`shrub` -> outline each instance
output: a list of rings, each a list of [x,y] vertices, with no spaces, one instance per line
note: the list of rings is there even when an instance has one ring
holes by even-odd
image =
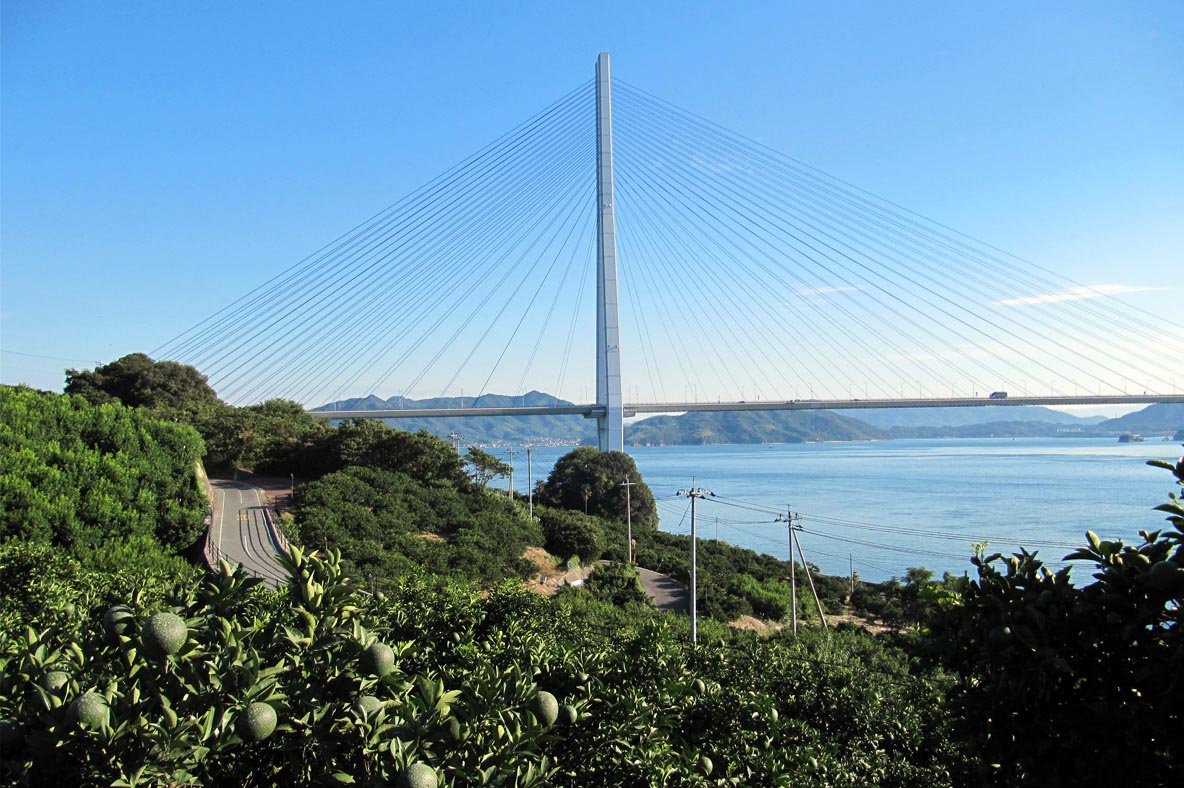
[[[562,558],[578,557],[582,563],[590,563],[599,558],[603,551],[604,539],[601,527],[595,518],[562,509],[540,508],[538,512],[547,551]]]
[[[1184,774],[1184,747],[1178,735],[1183,726],[1184,683],[1178,679],[1184,658],[1184,506],[1174,492],[1167,503],[1155,508],[1168,514],[1169,529],[1140,533],[1140,542],[1132,547],[1087,533],[1088,544],[1065,558],[1094,565],[1094,582],[1078,587],[1071,582],[1069,567],[1052,573],[1033,552],[1022,551],[1009,557],[978,554],[972,560],[979,576],[968,583],[964,607],[952,608],[946,620],[935,625],[934,643],[947,646],[948,663],[971,678],[955,699],[966,734],[978,747],[984,767],[983,779],[995,784],[1102,784],[1175,785]],[[1176,465],[1151,461],[1174,472],[1178,485],[1184,486],[1184,458]]]

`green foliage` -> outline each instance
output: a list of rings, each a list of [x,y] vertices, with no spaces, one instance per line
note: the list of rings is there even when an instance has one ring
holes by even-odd
[[[199,576],[199,571],[179,559],[141,561],[134,555],[129,555],[125,563],[115,567],[90,568],[62,549],[39,543],[11,540],[0,544],[0,631],[11,631],[25,625],[39,629],[65,626],[76,618],[76,611],[105,605],[104,599],[128,598],[137,593],[160,596],[172,589],[176,583],[189,583]]]
[[[194,472],[203,451],[201,437],[190,427],[156,420],[116,403],[93,405],[81,397],[56,395],[5,386],[0,388],[0,539],[20,538],[62,546],[83,557],[107,543],[137,537],[152,537],[174,552],[191,546],[202,534],[206,501]]]
[[[860,614],[893,627],[924,633],[930,623],[950,608],[960,605],[970,580],[964,575],[958,576],[946,572],[941,581],[933,581],[931,571],[921,567],[908,567],[903,584],[895,578],[883,583],[857,583],[851,602],[853,608]]]
[[[262,473],[296,473],[307,474],[316,468],[315,457],[319,446],[333,433],[325,422],[307,414],[299,403],[286,400],[272,399],[260,404],[241,408],[224,407],[211,422],[204,422],[198,426],[204,434],[217,435],[223,460]]]
[[[169,361],[155,361],[144,353],[133,353],[89,371],[67,370],[65,393],[80,395],[95,404],[117,402],[129,407],[150,409],[160,416],[175,418],[191,423],[222,404],[205,377],[193,367]]]
[[[708,626],[699,648],[688,647],[685,629],[666,625],[634,605],[627,621],[600,617],[591,606],[545,599],[504,583],[483,594],[474,586],[409,576],[391,585],[389,596],[361,596],[345,578],[337,556],[318,557],[294,548],[283,559],[293,580],[283,591],[270,592],[228,565],[199,584],[182,585],[170,594],[126,596],[134,620],[116,639],[105,634],[100,619],[113,598],[77,610],[68,621],[40,629],[0,629],[0,719],[4,720],[3,780],[11,783],[68,785],[238,785],[383,784],[559,786],[891,785],[905,787],[954,785],[961,766],[939,709],[944,677],[911,678],[905,657],[853,632],[789,642],[724,635]],[[190,637],[178,651],[159,659],[142,653],[145,623],[160,610],[184,620]],[[389,645],[394,663],[380,678],[366,670],[361,657],[376,641]],[[53,670],[69,674],[56,691],[45,690],[40,679]]]
[[[586,587],[588,592],[609,603],[618,606],[632,604],[651,605],[651,601],[645,591],[636,567],[620,562],[608,562],[597,567],[588,578]]]
[[[401,473],[372,468],[352,467],[300,486],[295,497],[295,523],[301,543],[313,546],[335,546],[344,555],[348,569],[355,575],[384,581],[411,572],[422,571],[492,581],[507,577],[525,577],[532,569],[521,557],[528,546],[542,544],[542,534],[517,503],[463,483],[460,488],[441,483],[429,485]]]
[[[559,458],[539,492],[539,501],[544,505],[576,511],[622,523],[626,521],[626,488],[621,485],[627,480],[636,483],[629,495],[634,530],[656,530],[658,523],[656,505],[652,492],[644,482],[632,457],[623,452],[600,452],[595,447],[582,446]]]
[[[143,353],[135,353],[89,371],[67,370],[66,394],[79,394],[95,404],[116,403],[143,410],[152,417],[189,424],[199,431],[205,443],[205,464],[210,467],[231,465],[278,473],[305,472],[305,465],[315,465],[316,449],[331,432],[326,423],[307,414],[299,403],[277,399],[239,409],[224,404],[208,384],[206,377],[191,366],[169,361],[155,361]]]
[[[319,471],[330,472],[354,466],[361,466],[402,473],[421,483],[463,486],[468,482],[461,459],[451,445],[423,431],[412,433],[388,427],[379,421],[355,419],[343,423],[328,434],[322,444],[312,449],[322,466]]]
[[[475,446],[471,446],[466,450],[465,464],[472,468],[472,473],[475,483],[485,488],[491,480],[498,477],[508,477],[511,472],[511,466],[507,463]]]
[[[790,564],[773,556],[734,546],[722,541],[700,539],[698,545],[698,608],[701,616],[708,616],[720,621],[732,621],[741,616],[750,615],[776,620],[787,617],[790,606]],[[685,585],[689,584],[690,538],[659,531],[639,531],[634,528],[638,565],[669,575]],[[822,575],[812,566],[815,583],[825,609],[832,613],[840,609],[847,593],[847,579]],[[799,620],[817,620],[816,606],[810,593],[803,567],[799,564],[796,569]],[[616,560],[624,560],[625,527],[619,524],[602,521],[608,547],[606,555]]]
[[[984,781],[1000,785],[1072,785],[1089,784],[1176,785],[1184,775],[1184,748],[1178,734],[1184,727],[1184,683],[1179,680],[1184,657],[1184,507],[1175,493],[1158,510],[1168,513],[1169,529],[1140,533],[1141,542],[1132,546],[1087,534],[1089,544],[1065,558],[1094,564],[1094,582],[1079,587],[1071,584],[1069,567],[1054,573],[1027,550],[1008,557],[976,555],[973,560],[979,576],[968,583],[964,607],[954,609],[945,625],[935,627],[934,641],[949,644],[948,662],[970,678],[956,699],[967,733],[982,755]],[[1184,462],[1175,464],[1152,462],[1173,471],[1179,484],[1184,486]]]
[[[600,558],[604,548],[604,535],[599,519],[576,512],[538,506],[536,510],[540,520],[544,539],[544,545],[548,552],[561,558],[578,557],[581,563],[588,564]]]

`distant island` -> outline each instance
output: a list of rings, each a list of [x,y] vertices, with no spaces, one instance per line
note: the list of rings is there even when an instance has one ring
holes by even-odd
[[[625,424],[625,444],[632,446],[792,443],[920,438],[1113,437],[1128,433],[1184,440],[1184,403],[1156,404],[1118,418],[1082,417],[1045,407],[1027,406],[898,409],[800,410],[689,413],[646,418]],[[389,425],[412,431],[422,430],[446,438],[455,433],[467,445],[574,445],[595,443],[595,422],[577,415],[516,417],[458,417],[383,419]],[[397,397],[385,399],[374,396],[339,401],[320,406],[316,411],[567,405],[575,404],[541,391],[515,396],[488,394],[475,398],[446,397],[419,400]]]
[[[827,410],[715,412],[688,413],[676,416],[657,416],[626,426],[625,443],[631,446],[790,443],[834,441],[855,441],[891,438],[890,433],[859,420]]]

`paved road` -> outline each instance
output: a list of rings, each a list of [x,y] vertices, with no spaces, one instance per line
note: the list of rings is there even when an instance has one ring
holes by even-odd
[[[687,589],[671,577],[646,569],[638,567],[638,571],[645,589],[658,609],[674,612],[688,613],[689,605],[689,594]]]
[[[264,491],[245,482],[216,479],[210,481],[214,490],[215,502],[211,537],[220,557],[232,563],[241,563],[249,573],[261,577],[272,587],[287,583],[287,574],[277,557],[278,547],[271,529],[271,514],[266,504]]]

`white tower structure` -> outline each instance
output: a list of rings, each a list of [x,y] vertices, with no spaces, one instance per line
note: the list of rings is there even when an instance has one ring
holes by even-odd
[[[604,410],[598,417],[598,444],[601,451],[623,451],[623,407],[620,362],[620,349],[613,182],[611,87],[609,55],[603,51],[598,58],[596,71],[598,231],[597,242],[597,335],[596,404]]]

